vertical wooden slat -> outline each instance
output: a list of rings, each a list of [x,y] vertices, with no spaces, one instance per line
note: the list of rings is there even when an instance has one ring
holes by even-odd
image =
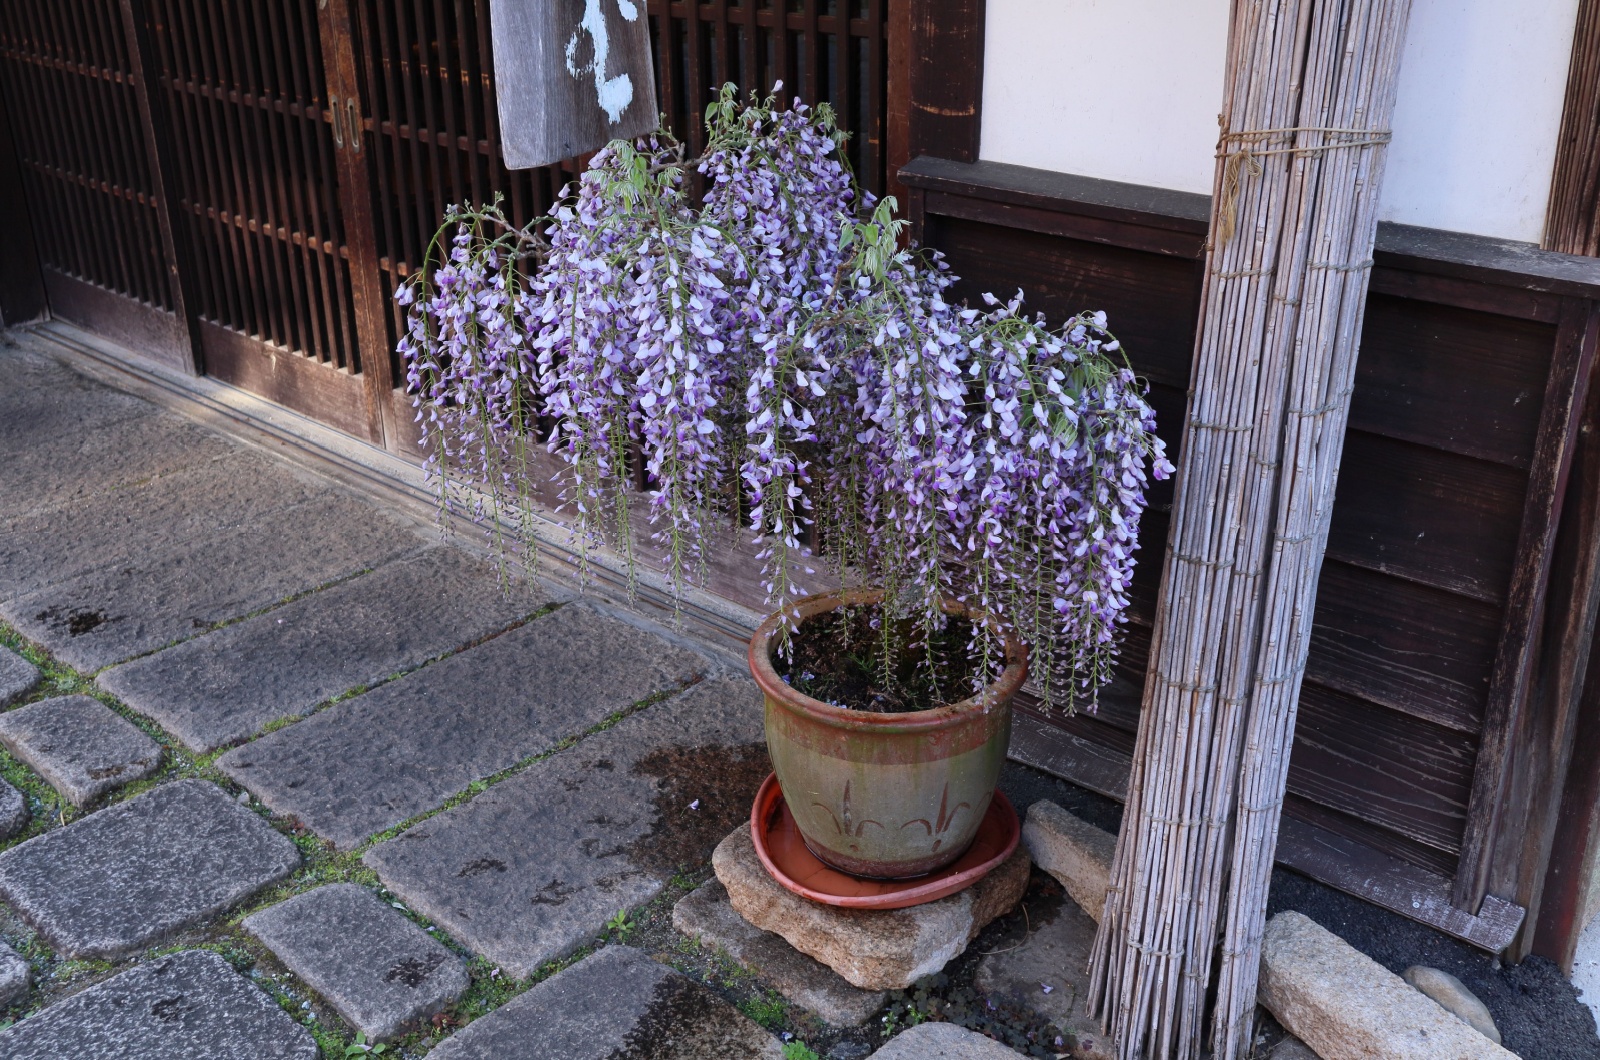
[[[68,123],[54,129],[63,157],[71,172],[99,177],[116,184],[121,176],[112,153],[121,145],[117,127],[107,121],[107,115],[94,97],[94,87],[88,78],[60,73],[58,79],[69,112],[88,117],[90,136],[70,136]],[[147,301],[148,292],[133,281],[127,226],[118,223],[116,203],[111,196],[85,191],[82,196],[88,228],[85,243],[97,259],[96,271],[105,276],[111,288]],[[77,39],[82,47],[82,3],[72,0],[65,4],[44,6],[47,30],[51,39],[64,43]],[[83,57],[82,53],[72,54],[61,48],[59,57],[69,62]]]
[[[292,347],[281,319],[282,290],[287,286],[283,267],[282,244],[274,235],[274,211],[264,189],[266,171],[264,109],[249,103],[259,99],[264,89],[254,59],[253,37],[245,20],[244,4],[222,3],[225,33],[229,42],[230,58],[241,105],[229,109],[236,117],[237,136],[241,149],[234,162],[244,175],[245,202],[241,220],[247,227],[247,237],[257,250],[260,271],[255,280],[262,296],[258,321],[259,337],[279,347]]]
[[[380,445],[393,436],[390,393],[393,388],[384,322],[388,298],[379,271],[374,211],[368,167],[372,152],[357,148],[363,138],[364,118],[358,114],[356,122],[348,129],[344,150],[339,151],[337,180],[342,228],[348,249],[351,316],[359,342],[359,363],[365,386],[369,437]],[[331,95],[364,103],[352,36],[354,22],[347,0],[329,0],[319,14],[324,65]]]
[[[10,10],[11,21],[6,23],[10,44],[19,54],[18,62],[6,66],[9,96],[15,103],[18,123],[14,134],[19,161],[23,163],[23,183],[29,188],[31,208],[40,213],[37,227],[41,262],[69,272],[80,270],[83,257],[77,226],[69,222],[67,204],[68,190],[64,182],[45,175],[41,147],[44,141],[40,128],[45,119],[46,108],[38,82],[45,75],[27,61],[39,52],[25,3],[20,3]],[[23,144],[29,145],[25,159]]]
[[[1541,246],[1545,249],[1589,256],[1600,256],[1600,0],[1579,0],[1562,117]]]
[[[257,34],[262,47],[270,50],[273,75],[272,103],[283,105],[284,111],[269,111],[271,152],[275,161],[271,171],[280,222],[283,228],[284,252],[288,258],[293,341],[292,348],[309,352],[315,351],[308,306],[310,293],[306,280],[306,259],[313,251],[302,242],[298,245],[292,241],[295,234],[301,233],[302,210],[295,197],[299,185],[296,159],[290,147],[288,126],[295,120],[288,109],[294,104],[290,71],[284,55],[284,34],[280,25],[282,0],[264,0],[255,5]]]
[[[1551,592],[1539,646],[1535,680],[1512,743],[1509,788],[1501,819],[1518,822],[1518,827],[1499,829],[1488,889],[1527,908],[1527,922],[1506,957],[1515,963],[1529,954],[1548,925],[1544,914],[1549,866],[1558,846],[1585,847],[1580,836],[1560,837],[1562,794],[1570,768],[1581,772],[1585,765],[1574,758],[1574,739],[1600,603],[1600,432],[1600,394],[1591,383],[1573,446],[1570,472],[1564,488],[1565,501],[1554,542],[1549,578]],[[1590,302],[1586,341],[1592,344],[1600,327],[1600,314]],[[1559,884],[1551,894],[1551,906],[1559,910],[1562,903]],[[1576,924],[1566,926],[1575,935]]]

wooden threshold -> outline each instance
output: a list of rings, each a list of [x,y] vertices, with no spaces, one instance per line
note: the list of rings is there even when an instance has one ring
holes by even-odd
[[[1280,829],[1277,856],[1279,864],[1497,955],[1511,944],[1526,917],[1524,908],[1491,895],[1484,898],[1476,916],[1451,904],[1452,879],[1285,813]],[[1027,711],[1016,712],[1009,755],[1014,760],[1068,780],[1120,802],[1125,801],[1131,758],[1112,748],[1090,742],[1054,726]]]

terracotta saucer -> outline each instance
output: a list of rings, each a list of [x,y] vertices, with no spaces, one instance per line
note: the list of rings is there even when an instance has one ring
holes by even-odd
[[[972,885],[1012,855],[1021,837],[1018,817],[1004,794],[996,790],[975,839],[965,854],[951,865],[927,876],[897,881],[866,879],[846,874],[823,863],[806,847],[794,818],[785,801],[775,774],[770,774],[759,789],[752,810],[751,826],[755,848],[767,872],[785,889],[813,901],[838,907],[892,910],[931,902]]]

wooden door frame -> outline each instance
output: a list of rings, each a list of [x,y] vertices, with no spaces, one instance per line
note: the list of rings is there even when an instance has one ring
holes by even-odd
[[[382,448],[395,449],[395,417],[392,407],[393,378],[390,363],[385,315],[389,292],[382,290],[372,196],[371,148],[367,142],[370,101],[365,99],[354,46],[355,24],[348,0],[325,0],[319,4],[318,25],[327,81],[330,118],[336,130],[344,126],[343,145],[337,148],[339,207],[345,244],[348,248],[350,283],[370,439]]]
[[[205,373],[197,316],[188,293],[193,290],[193,265],[188,242],[175,234],[173,219],[180,209],[174,167],[174,148],[166,109],[154,102],[151,71],[157,69],[146,0],[119,0],[139,115],[147,148],[158,223],[173,311],[187,340],[187,356],[177,366],[193,376]]]

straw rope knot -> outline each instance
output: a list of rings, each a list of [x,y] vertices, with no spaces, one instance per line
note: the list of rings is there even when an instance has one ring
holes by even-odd
[[[1360,148],[1387,144],[1392,138],[1391,131],[1332,127],[1298,126],[1283,128],[1224,132],[1218,140],[1217,158],[1224,160],[1224,167],[1216,246],[1226,245],[1236,230],[1238,201],[1245,175],[1261,176],[1260,158],[1275,155],[1306,156],[1338,149]],[[1301,134],[1320,134],[1328,140],[1322,143],[1272,147],[1266,145],[1283,140],[1292,141]]]

